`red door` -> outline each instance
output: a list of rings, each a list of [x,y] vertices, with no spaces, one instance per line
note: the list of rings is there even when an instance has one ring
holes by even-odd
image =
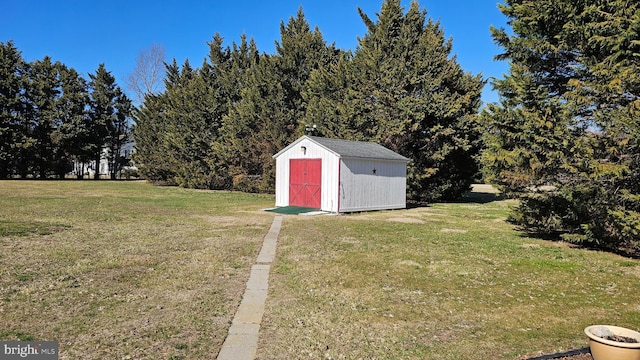
[[[298,206],[312,208],[321,208],[321,159],[290,159],[289,206]]]

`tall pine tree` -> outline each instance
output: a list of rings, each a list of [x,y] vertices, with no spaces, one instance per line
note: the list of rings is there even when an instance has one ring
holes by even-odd
[[[484,83],[480,76],[463,72],[452,53],[452,39],[447,40],[439,23],[426,19],[426,11],[420,9],[417,2],[413,2],[405,15],[399,0],[388,0],[383,3],[378,18],[375,22],[360,10],[360,14],[368,30],[356,49],[349,74],[353,78],[348,82],[352,89],[345,98],[354,118],[349,120],[361,137],[378,142],[411,159],[408,166],[407,183],[410,198],[421,201],[433,201],[457,198],[468,190],[477,169],[474,157],[479,147],[476,115],[480,104],[480,95]]]
[[[74,163],[79,166],[91,162],[91,148],[88,143],[91,136],[90,131],[88,113],[89,97],[86,80],[79,75],[75,69],[61,66],[61,84],[62,94],[59,98],[57,103],[58,115],[58,124],[54,133],[54,140],[57,145],[57,157],[59,162],[55,169],[61,179],[68,170],[68,165]],[[84,168],[74,169],[79,179],[84,175]]]
[[[501,103],[489,106],[483,117],[488,130],[485,137],[487,146],[482,158],[489,179],[522,201],[512,217],[531,232],[562,236],[566,239],[612,249],[637,248],[640,231],[640,194],[638,168],[639,95],[638,56],[640,52],[637,42],[640,25],[640,13],[638,4],[618,0],[594,3],[589,1],[531,1],[511,0],[500,6],[501,10],[510,19],[513,35],[502,29],[493,29],[494,40],[505,49],[498,59],[511,61],[511,70],[505,78],[494,83],[501,96]]]
[[[280,26],[281,40],[276,43],[276,53],[272,56],[263,56],[248,74],[241,100],[232,107],[223,127],[225,134],[225,146],[233,157],[227,157],[236,185],[248,176],[262,177],[262,181],[258,186],[261,191],[272,191],[274,186],[275,170],[271,156],[284,147],[303,132],[307,103],[304,98],[310,76],[313,71],[335,60],[337,52],[333,45],[327,45],[318,29],[311,30],[301,7],[296,16],[289,19],[287,23],[282,22]]]
[[[210,44],[210,52],[209,59],[215,70],[215,76],[210,83],[214,88],[218,89],[215,94],[215,100],[218,105],[217,111],[220,116],[216,125],[221,125],[217,130],[219,136],[213,144],[213,152],[210,158],[211,165],[220,175],[224,174],[224,187],[229,189],[233,187],[245,191],[256,191],[257,187],[246,176],[248,172],[242,168],[243,164],[247,164],[246,157],[246,142],[251,128],[241,129],[237,123],[231,123],[231,119],[238,120],[238,118],[230,118],[229,114],[242,100],[244,92],[260,61],[260,57],[255,43],[252,38],[249,42],[243,34],[240,44],[232,43],[232,49],[222,52],[222,39],[217,37]]]
[[[61,93],[61,82],[59,74],[60,63],[54,63],[48,56],[41,60],[37,60],[31,64],[28,75],[28,83],[26,87],[25,96],[27,104],[25,122],[28,140],[24,148],[25,159],[34,176],[44,179],[48,177],[55,168],[56,145],[54,141],[53,134],[58,124],[57,100]]]
[[[204,70],[193,69],[187,60],[182,67],[177,77],[173,76],[168,79],[173,80],[166,83],[168,102],[166,116],[168,126],[166,137],[168,146],[169,156],[175,161],[176,183],[181,186],[195,188],[212,188],[212,172],[206,160],[211,152],[211,143],[217,136],[215,121],[211,109],[217,104],[206,104],[211,98],[209,94],[213,89],[207,86],[204,78],[208,76],[210,69],[208,65]]]
[[[107,139],[96,136],[88,114],[89,99],[86,81],[73,69],[53,60],[47,56],[42,59],[27,63],[22,60],[20,53],[12,42],[0,44],[0,123],[0,177],[16,176],[38,178],[48,178],[54,176],[61,179],[71,170],[74,162],[89,162],[94,156],[97,142],[105,144]],[[127,111],[119,111],[123,114]]]
[[[19,126],[23,112],[23,99],[22,94],[25,65],[20,52],[15,46],[12,41],[5,43],[0,43],[0,178],[6,178],[14,174],[19,154],[19,145],[22,141]]]
[[[136,151],[133,155],[134,162],[141,176],[153,183],[160,184],[174,184],[175,173],[167,154],[165,140],[165,135],[167,131],[166,115],[166,103],[164,94],[145,96],[143,104],[138,109],[134,110],[134,118],[135,122],[132,129],[132,135],[136,145]]]
[[[121,148],[126,138],[129,134],[129,128],[128,123],[133,109],[130,101],[116,83],[115,79],[111,73],[107,71],[104,64],[100,64],[95,74],[89,74],[90,79],[89,86],[91,90],[89,116],[90,120],[91,136],[89,142],[93,159],[95,163],[94,179],[98,179],[100,175],[100,161],[103,157],[103,149],[107,149],[106,156],[109,166],[108,171],[113,179],[116,175],[122,162],[120,155]]]

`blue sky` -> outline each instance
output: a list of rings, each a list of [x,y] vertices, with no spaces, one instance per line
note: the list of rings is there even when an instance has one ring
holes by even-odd
[[[318,27],[326,41],[344,49],[356,49],[358,37],[365,35],[366,29],[357,11],[359,6],[374,22],[383,0],[323,0],[221,1],[109,0],[0,0],[0,43],[12,40],[28,62],[48,55],[85,75],[95,72],[101,62],[115,76],[120,86],[125,89],[125,80],[134,67],[136,58],[140,51],[156,43],[164,45],[168,62],[174,57],[181,65],[187,57],[193,66],[199,67],[208,52],[207,42],[218,32],[225,40],[225,46],[238,41],[243,33],[254,39],[261,52],[274,53],[274,42],[280,39],[279,29],[281,21],[286,21],[302,6],[306,18],[312,27]],[[453,51],[464,70],[475,74],[482,73],[485,78],[501,78],[508,70],[508,64],[492,60],[501,51],[492,41],[489,26],[506,27],[506,19],[497,8],[498,0],[419,0],[420,7],[426,9],[430,18],[440,21],[447,37],[453,37]],[[493,102],[499,100],[488,83],[483,93],[483,102]],[[411,0],[402,0],[406,12]]]

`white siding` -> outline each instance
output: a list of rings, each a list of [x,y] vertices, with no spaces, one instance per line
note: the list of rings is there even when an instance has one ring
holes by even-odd
[[[321,209],[325,211],[338,212],[338,179],[339,159],[335,154],[327,150],[307,139],[302,140],[281,154],[276,159],[276,206],[289,206],[289,159],[322,159],[321,204]],[[302,145],[307,149],[304,153],[301,149]]]
[[[332,212],[346,212],[406,208],[406,161],[364,159],[356,158],[344,158],[306,137],[302,137],[276,155],[276,182],[275,186],[276,200],[275,206],[289,206],[290,159],[322,159],[321,190],[321,210]],[[302,146],[307,150],[302,152]]]
[[[340,197],[340,212],[406,208],[406,163],[380,160],[350,159],[343,159],[340,171],[341,182]]]

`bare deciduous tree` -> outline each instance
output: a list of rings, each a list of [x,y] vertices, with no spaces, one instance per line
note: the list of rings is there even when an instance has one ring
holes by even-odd
[[[165,49],[162,45],[154,43],[150,47],[145,49],[140,52],[136,60],[136,66],[132,73],[130,73],[127,82],[127,88],[136,95],[139,103],[143,103],[145,95],[159,93],[164,85],[163,80],[165,69],[164,63]]]

